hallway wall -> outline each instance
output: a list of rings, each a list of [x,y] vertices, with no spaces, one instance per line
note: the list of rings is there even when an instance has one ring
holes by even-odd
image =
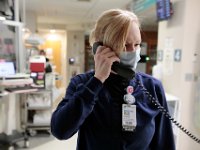
[[[199,92],[196,88],[197,79],[198,79],[200,75],[199,66],[200,65],[199,58],[200,51],[199,38],[200,28],[199,30],[200,22],[200,18],[198,17],[200,2],[199,0],[174,0],[173,3],[174,14],[173,14],[172,18],[167,21],[163,21],[159,23],[158,40],[158,50],[163,50],[163,61],[158,61],[159,64],[162,64],[163,72],[164,72],[162,80],[164,87],[167,92],[172,94],[180,98],[181,106],[180,116],[180,120],[181,124],[188,129],[197,136],[200,137],[200,131],[195,127],[194,120],[195,115],[200,115],[200,114],[195,114],[194,110],[196,101],[195,94]],[[181,131],[179,131],[179,138],[178,149],[181,150],[189,150],[187,149],[198,150],[200,145],[195,142]],[[174,61],[174,49],[180,49],[182,53],[181,61],[179,62]],[[198,59],[195,58],[198,56]]]
[[[81,73],[85,72],[84,71],[85,60],[83,59],[85,58],[84,49],[85,45],[84,44],[84,31],[70,30],[68,30],[67,33],[67,58],[66,63],[68,80],[66,81],[70,82],[71,77],[76,74]],[[69,64],[69,59],[72,58],[75,60],[74,64]]]

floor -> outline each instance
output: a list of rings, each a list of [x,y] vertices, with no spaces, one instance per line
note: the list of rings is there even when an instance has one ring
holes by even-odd
[[[30,139],[30,147],[25,149],[26,148],[19,148],[16,150],[58,150],[56,149],[61,150],[76,150],[76,144],[77,134],[74,135],[74,136],[67,140],[62,141],[58,140],[51,136],[50,137],[34,138]]]
[[[75,135],[71,138],[67,140],[63,141],[58,141],[60,140],[55,139],[51,141],[36,147],[32,149],[29,150],[58,150],[56,149],[63,150],[76,150],[76,144],[77,134]]]

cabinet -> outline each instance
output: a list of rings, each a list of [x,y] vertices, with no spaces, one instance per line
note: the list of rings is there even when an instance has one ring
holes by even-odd
[[[52,90],[48,90],[44,89],[45,90],[39,90],[35,92],[27,93],[29,94],[24,94],[23,101],[23,103],[22,104],[24,109],[22,115],[23,113],[22,126],[28,134],[33,135],[38,132],[36,131],[39,130],[45,130],[49,132],[50,130],[50,122],[53,106],[53,99]]]

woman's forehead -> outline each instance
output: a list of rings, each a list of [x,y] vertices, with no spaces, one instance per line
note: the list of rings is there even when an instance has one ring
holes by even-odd
[[[126,42],[128,43],[137,42],[141,42],[141,36],[140,29],[138,24],[134,22],[133,21],[128,31]]]

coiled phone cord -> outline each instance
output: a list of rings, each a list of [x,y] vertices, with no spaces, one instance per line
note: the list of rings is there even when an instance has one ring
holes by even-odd
[[[168,119],[172,121],[172,123],[173,123],[181,130],[187,135],[195,141],[200,144],[200,139],[198,138],[189,131],[184,127],[170,115],[168,111],[162,106],[161,105],[150,93],[141,83],[140,81],[136,81],[136,82],[139,86],[140,87],[141,87],[144,92],[149,98],[154,105],[159,109],[161,113],[165,115]]]

